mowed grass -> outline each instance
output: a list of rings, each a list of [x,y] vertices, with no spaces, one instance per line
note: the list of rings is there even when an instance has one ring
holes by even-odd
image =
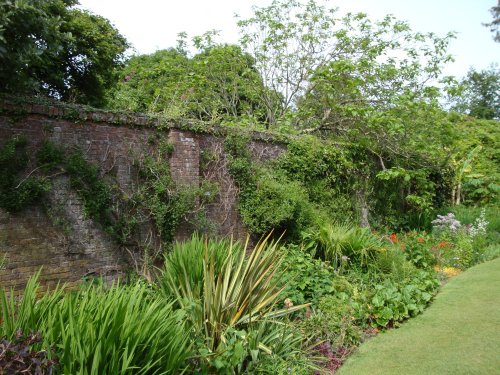
[[[500,374],[500,258],[476,266],[449,281],[443,288],[432,304],[422,315],[407,322],[401,328],[388,331],[377,336],[360,346],[359,351],[352,355],[337,373],[338,375],[375,374],[391,375],[427,374]]]

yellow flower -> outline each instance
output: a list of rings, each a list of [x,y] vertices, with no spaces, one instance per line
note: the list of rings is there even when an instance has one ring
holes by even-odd
[[[451,277],[456,276],[462,272],[459,268],[451,267],[443,267],[435,266],[434,269],[437,272],[439,272],[443,274],[448,277]]]

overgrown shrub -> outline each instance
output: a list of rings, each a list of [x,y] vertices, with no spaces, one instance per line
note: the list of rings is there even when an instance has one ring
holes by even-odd
[[[293,304],[311,303],[313,306],[317,306],[321,298],[334,292],[333,281],[336,275],[332,266],[328,263],[315,258],[307,251],[302,247],[289,244],[282,249],[284,259],[282,266],[285,270],[280,281],[286,285],[281,295],[283,301],[288,298]]]
[[[314,221],[315,211],[313,205],[309,202],[307,193],[299,183],[282,178],[277,178],[263,170],[256,179],[255,188],[251,190],[246,187],[242,188],[239,197],[239,210],[242,220],[252,233],[262,235],[273,229],[276,233],[281,233],[285,232],[288,238],[298,238],[301,231],[312,225]]]
[[[314,334],[314,336],[326,341],[335,348],[355,346],[361,342],[362,336],[362,328],[357,320],[355,308],[345,294],[332,295],[321,298],[317,309],[310,318],[304,319],[303,325],[305,330]]]
[[[370,268],[375,272],[380,272],[387,277],[397,281],[406,280],[417,271],[416,266],[411,261],[407,259],[406,251],[396,247],[389,247],[381,250],[377,255]]]
[[[388,278],[381,283],[374,285],[374,294],[371,296],[369,309],[371,322],[372,326],[379,327],[385,327],[390,323],[394,324],[402,321],[410,317],[415,316],[422,312],[430,301],[437,290],[439,283],[433,272],[421,270],[411,278],[402,282],[396,282]]]

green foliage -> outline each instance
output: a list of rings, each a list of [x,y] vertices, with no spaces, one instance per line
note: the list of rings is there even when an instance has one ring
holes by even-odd
[[[70,187],[75,190],[82,199],[85,211],[87,215],[103,225],[109,224],[109,212],[112,201],[111,192],[109,187],[103,180],[99,173],[98,168],[86,161],[83,157],[81,153],[77,152],[68,155],[65,161],[65,169],[70,177]]]
[[[226,260],[232,251],[236,256],[243,251],[239,243],[232,243],[226,239],[219,240],[202,237],[197,234],[194,234],[189,240],[181,242],[175,242],[170,252],[165,255],[165,261],[161,276],[158,281],[159,287],[159,292],[167,298],[173,298],[180,300],[188,296],[191,301],[201,300],[204,283],[204,258],[206,252],[209,260],[214,263],[215,274],[219,274],[222,270]]]
[[[497,245],[493,244],[484,248],[481,255],[479,260],[480,262],[484,262],[492,260],[497,258],[500,257],[500,245],[496,244]]]
[[[255,70],[251,56],[243,52],[239,46],[208,43],[200,36],[197,41],[200,52],[191,58],[187,56],[187,51],[171,49],[158,51],[152,54],[132,57],[120,73],[121,81],[110,95],[110,107],[135,111],[159,112],[173,118],[186,117],[197,118],[209,121],[217,121],[248,116],[260,119],[264,110],[256,101],[254,92],[259,87],[263,89],[262,80]]]
[[[291,141],[287,146],[287,151],[280,156],[273,168],[281,173],[288,179],[300,183],[308,194],[308,199],[320,209],[326,217],[343,221],[354,217],[354,205],[352,199],[352,190],[356,182],[352,177],[355,167],[355,162],[348,149],[331,142],[321,141],[314,137],[303,136],[299,139]],[[321,219],[316,221],[321,224]]]
[[[356,312],[354,306],[344,293],[335,296],[331,295],[321,298],[316,312],[309,318],[304,320],[303,324],[305,331],[314,332],[315,336],[330,343],[334,348],[355,346],[361,343],[362,337],[362,328],[356,318]]]
[[[257,244],[250,255],[246,257],[248,241],[244,248],[222,241],[211,244],[206,243],[203,250],[202,281],[197,267],[193,276],[189,275],[188,265],[198,266],[198,262],[177,254],[166,258],[167,262],[160,287],[165,289],[164,295],[176,294],[176,301],[187,314],[187,319],[198,342],[197,345],[202,366],[208,369],[215,369],[222,372],[241,364],[249,358],[258,356],[259,351],[270,354],[274,351],[258,336],[252,345],[243,330],[250,336],[250,332],[256,328],[255,323],[267,322],[272,325],[276,324],[271,319],[291,313],[304,307],[304,305],[280,310],[274,308],[281,291],[278,285],[280,277],[274,277],[279,272],[281,263],[280,248],[277,243],[270,244],[267,238]],[[200,251],[200,241],[195,238],[186,245],[190,254]],[[166,271],[177,268],[177,264],[181,266],[171,274]],[[225,255],[225,259],[220,258]]]
[[[500,73],[496,65],[492,65],[489,69],[485,70],[477,71],[471,68],[465,77],[457,83],[457,85],[449,88],[449,98],[452,103],[452,109],[461,113],[465,113],[471,116],[482,119],[496,119],[500,118],[500,97],[498,91],[498,87],[500,83]]]
[[[420,233],[413,231],[412,232],[408,232],[398,236],[398,242],[394,243],[395,248],[402,248],[408,260],[414,264],[418,268],[425,269],[429,269],[436,265],[436,260],[434,254],[432,253],[433,241],[426,233]]]
[[[366,228],[355,227],[348,224],[325,224],[318,229],[305,232],[303,236],[307,247],[313,251],[318,256],[331,262],[333,267],[340,271],[347,269],[351,265],[366,267],[382,247],[382,243]]]
[[[306,375],[322,370],[317,364],[320,358],[316,355],[311,348],[310,332],[304,330],[292,321],[285,321],[280,324],[267,323],[259,324],[259,332],[263,332],[260,336],[260,340],[264,343],[266,347],[273,350],[269,353],[264,353],[248,364],[247,373],[267,374],[271,375],[276,374],[287,374],[293,371],[294,374]],[[252,354],[258,354],[254,350]]]
[[[275,0],[268,7],[255,8],[253,17],[238,22],[242,32],[241,44],[255,57],[256,67],[268,86],[274,89],[267,95],[261,95],[261,100],[272,108],[270,122],[274,124],[285,117],[290,109],[299,103],[300,126],[345,127],[345,120],[352,124],[354,119],[363,120],[367,114],[400,102],[402,98],[428,99],[433,97],[437,90],[421,83],[437,76],[443,63],[450,60],[445,51],[451,35],[441,39],[432,34],[413,33],[408,25],[389,16],[378,22],[372,22],[366,14],[360,13],[338,17],[336,9],[330,9],[313,1],[303,4],[297,1]],[[282,97],[272,96],[274,92],[282,93]]]
[[[17,330],[41,332],[43,339],[42,347],[47,349],[55,345],[62,372],[70,374],[101,374],[105,373],[144,374],[173,374],[179,372],[189,354],[188,337],[169,303],[150,295],[147,285],[141,283],[130,286],[115,286],[107,290],[100,286],[91,285],[77,292],[66,293],[60,288],[45,294],[38,302],[36,297],[39,287],[36,275],[29,282],[19,303],[16,303],[12,292],[10,299],[4,291],[0,291],[1,313],[2,324],[0,328],[1,336],[12,337]]]
[[[462,222],[451,212],[445,216],[438,215],[438,219],[432,222],[435,226],[433,232],[433,237],[436,242],[440,242],[433,249],[439,266],[444,267],[452,267],[464,270],[484,260],[484,253],[489,245],[496,245],[498,242],[498,230],[497,207],[489,207],[481,209],[472,207],[460,206],[455,206],[454,208]],[[487,221],[490,217],[492,222]]]
[[[463,167],[463,163],[474,150],[479,150],[473,154],[473,158],[463,170],[460,189],[456,194],[454,204],[462,202],[469,205],[480,204],[497,204],[499,200],[500,182],[500,170],[499,165],[500,153],[496,144],[498,144],[500,137],[498,121],[492,120],[484,120],[474,119],[470,117],[458,117],[454,119],[454,124],[456,131],[454,145],[456,155],[453,161],[455,168]]]
[[[449,167],[444,146],[450,145],[452,128],[446,113],[438,105],[439,90],[429,82],[439,77],[442,65],[451,59],[446,50],[452,34],[440,38],[432,34],[414,33],[408,25],[389,16],[378,22],[373,22],[364,14],[349,14],[340,19],[336,17],[336,11],[319,5],[313,1],[303,4],[296,1],[274,1],[269,7],[254,8],[254,17],[238,22],[243,32],[242,44],[255,56],[257,68],[270,87],[283,94],[283,98],[261,97],[265,102],[274,103],[272,123],[289,122],[288,127],[294,126],[304,133],[315,133],[330,139],[340,150],[336,152],[333,145],[327,148],[329,156],[320,149],[309,153],[318,157],[304,167],[305,171],[326,166],[328,177],[304,172],[311,180],[305,183],[311,200],[318,202],[332,213],[344,212],[367,211],[383,224],[405,227],[420,226],[433,207],[447,201],[449,192]],[[362,198],[354,202],[353,191]],[[338,187],[342,182],[346,184],[344,189]],[[334,178],[337,189],[331,186]],[[294,158],[293,162],[301,162],[300,158]],[[374,175],[381,170],[378,180]]]
[[[306,251],[301,247],[289,244],[282,249],[284,258],[282,267],[286,270],[282,275],[281,280],[285,285],[282,295],[282,302],[287,298],[294,304],[311,303],[312,306],[317,306],[321,298],[334,292],[333,280],[336,276],[332,267],[328,264],[318,259],[314,259],[310,253]]]
[[[50,185],[46,176],[65,174],[69,177],[70,188],[77,193],[82,202],[85,214],[96,222],[119,243],[128,243],[134,239],[139,223],[149,220],[153,222],[162,241],[167,244],[173,240],[178,225],[197,207],[197,214],[190,219],[203,231],[203,206],[216,195],[217,185],[205,183],[198,187],[188,187],[176,185],[171,177],[168,164],[164,161],[172,151],[172,146],[164,141],[159,143],[157,153],[147,157],[138,164],[139,173],[138,190],[130,197],[119,194],[94,165],[88,162],[80,151],[68,151],[47,140],[42,143],[36,155],[37,167],[22,179],[19,174],[25,171],[29,161],[25,148],[26,142],[15,137],[7,142],[0,152],[0,171],[4,177],[0,186],[2,193],[1,206],[11,211],[20,210],[41,197],[42,193],[50,189]]]
[[[299,183],[282,178],[280,179],[273,176],[262,170],[263,174],[258,174],[255,189],[252,191],[245,187],[240,192],[239,212],[245,225],[255,234],[263,234],[273,229],[278,233],[286,232],[288,238],[297,238],[301,230],[306,229],[313,221],[314,213],[314,209],[308,199],[307,193]]]
[[[49,141],[44,141],[37,153],[37,159],[39,167],[47,174],[56,170],[65,173],[69,176],[70,186],[78,195],[82,201],[85,214],[101,225],[108,232],[118,238],[120,235],[118,230],[120,224],[112,216],[113,199],[112,194],[112,190],[109,184],[105,182],[97,167],[88,162],[80,151],[67,152],[61,147]]]
[[[130,200],[135,203],[132,212],[136,212],[138,216],[137,221],[144,220],[140,215],[144,215],[153,221],[162,241],[167,244],[172,242],[179,224],[184,221],[186,216],[196,207],[201,207],[212,200],[217,190],[217,186],[207,182],[198,187],[183,186],[175,183],[171,176],[168,162],[167,161],[173,147],[164,141],[160,141],[154,153],[138,162],[139,184],[138,190]]]
[[[3,146],[0,150],[0,207],[9,211],[19,211],[38,200],[44,192],[48,190],[50,185],[47,180],[42,177],[33,174],[34,171],[26,172],[29,162],[29,157],[26,149],[27,141],[21,138],[13,137],[5,142]]]
[[[288,180],[284,175],[274,171],[271,167],[259,166],[252,163],[251,155],[247,146],[248,139],[236,133],[227,137],[225,141],[225,150],[229,155],[229,172],[238,185],[240,191],[239,196],[238,209],[243,222],[253,234],[262,235],[273,230],[277,233],[285,232],[288,238],[298,238],[300,232],[313,224],[316,211],[314,205],[310,202],[306,189],[297,181]]]
[[[377,273],[382,273],[386,277],[398,281],[402,281],[406,280],[413,275],[417,271],[416,267],[412,261],[407,259],[408,254],[408,250],[403,251],[397,247],[383,248],[377,255],[371,267],[372,270]]]
[[[0,91],[11,92],[45,93],[55,98],[97,105],[103,105],[105,91],[114,84],[114,71],[120,64],[128,45],[126,41],[106,19],[72,7],[79,2],[72,0],[53,0],[47,1],[33,0],[17,2],[2,0],[0,4],[0,63],[3,67],[0,73]]]
[[[426,271],[419,271],[415,276],[403,283],[400,283],[387,279],[382,283],[374,286],[375,291],[370,301],[372,322],[373,326],[385,327],[391,322],[396,323],[421,313],[429,302],[430,302],[438,287],[439,283],[432,272]]]
[[[476,220],[480,217],[484,210],[484,217],[487,222],[486,233],[486,241],[490,244],[497,244],[500,240],[500,208],[496,206],[475,207],[460,205],[443,209],[443,211],[454,213],[457,220],[465,226],[469,226],[475,224]]]
[[[173,49],[158,51],[150,55],[136,56],[129,59],[120,73],[120,81],[110,96],[109,104],[110,108],[123,109],[135,112],[146,112],[169,111],[178,111],[178,117],[186,114],[182,99],[189,87],[185,84],[181,85],[189,77],[188,58],[183,54]]]

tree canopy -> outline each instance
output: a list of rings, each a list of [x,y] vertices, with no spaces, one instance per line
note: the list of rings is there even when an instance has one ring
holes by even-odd
[[[481,119],[500,119],[500,95],[499,91],[500,83],[500,73],[497,67],[493,65],[488,69],[480,70],[470,69],[466,76],[457,82],[457,85],[453,86],[449,92],[453,110]]]
[[[490,30],[493,34],[493,38],[496,42],[500,42],[500,33],[499,29],[500,23],[500,0],[497,5],[490,8],[490,12],[493,18],[491,22],[489,23],[483,24],[486,26],[490,28]]]
[[[116,68],[120,66],[124,58],[124,54],[128,47],[127,40],[104,18],[73,7],[78,4],[78,0],[30,0],[20,1],[0,0],[0,91],[6,92],[41,93],[67,101],[72,101],[100,106],[104,104],[105,91],[115,83],[114,73]]]

